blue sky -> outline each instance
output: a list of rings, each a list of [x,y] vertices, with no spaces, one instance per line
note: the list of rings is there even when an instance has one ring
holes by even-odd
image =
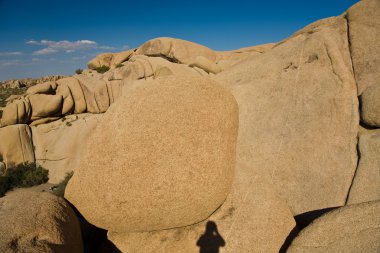
[[[103,52],[116,52],[136,47],[148,40],[157,37],[174,37],[196,42],[217,50],[230,50],[248,46],[280,41],[305,26],[321,18],[339,15],[358,0],[278,1],[254,1],[228,0],[210,1],[204,0],[178,1],[129,1],[63,0],[0,0],[0,80],[58,74],[72,75],[77,68],[85,68],[88,61],[96,55]]]

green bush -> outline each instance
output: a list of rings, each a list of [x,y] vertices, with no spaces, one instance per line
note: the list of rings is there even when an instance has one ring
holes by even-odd
[[[116,65],[116,68],[119,68],[125,66],[121,63],[120,63]]]
[[[53,193],[58,196],[63,197],[64,197],[65,190],[67,185],[69,181],[73,175],[73,171],[66,173],[66,175],[64,179],[53,189]]]
[[[75,73],[78,74],[82,74],[83,70],[84,69],[80,69],[80,68],[76,70]]]
[[[97,67],[96,70],[98,73],[103,73],[107,72],[110,68],[108,66],[102,65],[101,67]]]
[[[2,196],[9,190],[16,187],[29,187],[45,183],[48,181],[48,171],[40,166],[38,166],[34,163],[24,163],[26,164],[21,164],[14,167],[8,168],[4,174],[0,177],[0,197]]]

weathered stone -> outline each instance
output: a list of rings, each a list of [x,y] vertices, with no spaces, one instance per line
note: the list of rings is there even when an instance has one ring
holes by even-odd
[[[58,86],[59,85],[67,85],[69,88],[74,101],[74,112],[78,114],[86,112],[87,106],[86,107],[86,102],[84,94],[80,84],[78,80],[72,77],[67,77],[69,78],[64,78],[57,81]]]
[[[112,59],[113,59],[113,54],[111,53],[104,53],[98,55],[93,59],[90,61],[89,61],[87,65],[89,69],[93,69],[94,70],[99,67],[104,66],[110,67]]]
[[[109,231],[107,236],[122,252],[167,253],[172,253],[183,252],[181,253],[199,252],[199,245],[205,250],[205,246],[200,239],[209,221],[213,221],[217,225],[217,229],[225,244],[220,250],[225,253],[248,252],[278,252],[289,234],[296,225],[291,212],[285,202],[278,195],[267,179],[257,175],[251,167],[239,163],[236,168],[236,173],[231,191],[223,205],[205,221],[194,225],[184,227],[165,230],[141,233],[120,233]],[[215,241],[215,237],[208,235],[208,244],[212,245]]]
[[[136,54],[140,54],[150,56],[162,56],[167,58],[175,62],[190,64],[195,61],[196,57],[201,56],[207,59],[212,62],[215,62],[217,58],[216,53],[212,50],[202,45],[188,41],[183,40],[179,39],[162,37],[163,38],[158,38],[148,41],[141,46],[137,49]]]
[[[51,82],[47,82],[34,85],[27,89],[26,94],[30,95],[37,94],[53,94],[55,89],[56,89],[56,83],[53,81],[49,81]]]
[[[32,112],[29,100],[22,97],[23,98],[13,100],[12,102],[8,103],[4,109],[3,110],[3,114],[1,120],[1,125],[2,127],[10,125],[19,124],[24,124],[29,122],[30,121]]]
[[[380,0],[362,0],[347,10],[347,16],[349,31],[348,37],[349,35],[351,53],[353,66],[355,73],[355,77],[358,87],[359,96],[367,88],[373,85],[380,86],[380,5]]]
[[[326,20],[322,20],[308,26],[290,38],[280,43],[266,53],[253,57],[218,74],[216,78],[224,82],[234,95],[239,105],[240,119],[237,153],[237,160],[250,165],[257,171],[270,176],[278,192],[287,202],[295,215],[314,210],[344,205],[357,164],[356,139],[358,128],[358,107],[357,90],[352,70],[347,37],[347,21],[340,16]]]
[[[230,190],[234,172],[236,138],[238,123],[238,109],[234,98],[214,81],[206,78],[184,77],[160,78],[141,84],[135,89],[122,96],[105,114],[103,119],[96,129],[80,162],[66,189],[65,197],[74,204],[87,220],[96,226],[117,232],[134,231],[148,231],[190,225],[205,219],[222,204]]]
[[[75,77],[79,82],[83,91],[86,103],[87,112],[94,113],[102,113],[106,111],[110,105],[110,101],[107,88],[107,85],[105,81],[96,79],[85,75],[76,75]]]
[[[67,84],[62,84],[58,86],[56,90],[56,95],[61,95],[63,99],[62,109],[61,110],[60,114],[63,115],[68,114],[73,112],[74,108],[74,101],[70,90]]]
[[[62,107],[63,101],[62,95],[53,95],[39,94],[35,94],[27,97],[29,101],[32,108],[32,113],[31,120],[34,120],[46,117],[53,116],[57,116],[61,114]]]
[[[9,167],[23,163],[29,162],[33,163],[35,160],[32,139],[31,132],[29,126],[27,125],[18,124],[0,128],[0,160],[5,163],[7,167]]]
[[[358,252],[375,253],[379,252],[380,246],[380,201],[375,201],[342,207],[328,213],[316,220],[312,224],[307,227],[295,238],[287,252],[292,253],[304,252],[310,253],[341,252],[354,253]]]
[[[380,200],[380,156],[379,158],[380,150],[380,130],[369,130],[362,132],[359,136],[359,144],[360,158],[358,168],[357,168],[350,192],[347,204],[352,204],[376,200]]]
[[[103,115],[85,114],[80,114],[78,115],[70,115],[48,124],[39,125],[31,128],[35,150],[36,163],[44,168],[49,170],[49,183],[58,183],[64,179],[66,174],[71,171],[74,171],[78,164],[90,136]]]
[[[26,190],[18,190],[15,192],[10,192],[7,196],[0,198],[0,215],[1,219],[0,234],[0,252],[8,253],[12,252],[45,253],[83,253],[83,248],[79,223],[74,212],[68,204],[63,198],[59,198],[49,193],[39,193]]]
[[[361,119],[363,123],[369,126],[380,127],[380,82],[379,80],[378,84],[373,85],[364,90],[360,98],[361,98]]]

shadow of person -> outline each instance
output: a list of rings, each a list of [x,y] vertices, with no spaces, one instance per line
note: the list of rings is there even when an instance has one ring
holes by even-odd
[[[219,253],[219,248],[225,246],[225,242],[222,236],[218,232],[216,223],[212,221],[208,221],[206,225],[206,230],[204,234],[198,239],[197,243],[196,243],[199,248],[200,246],[200,253]]]

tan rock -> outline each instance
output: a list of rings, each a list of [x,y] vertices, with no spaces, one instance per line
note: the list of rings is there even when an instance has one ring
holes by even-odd
[[[83,91],[86,103],[87,112],[94,113],[102,113],[106,111],[110,105],[110,101],[106,82],[102,80],[95,79],[85,75],[76,75],[75,77],[79,82]]]
[[[129,57],[134,53],[135,49],[132,49],[130,50],[117,53],[114,53],[110,64],[110,67],[116,67],[117,65],[122,63],[128,60]]]
[[[18,124],[0,128],[0,159],[7,167],[11,167],[22,163],[31,162],[31,163],[35,162],[33,146],[31,132],[29,126],[27,125]]]
[[[359,144],[360,158],[358,167],[356,171],[354,180],[353,181],[348,200],[347,204],[352,204],[376,200],[380,200],[380,189],[379,185],[380,179],[380,160],[379,156],[380,150],[380,130],[368,130],[359,134]]]
[[[113,54],[111,53],[105,53],[97,55],[93,60],[89,61],[87,65],[89,69],[91,69],[95,70],[95,69],[104,65],[105,66],[110,67],[112,59],[113,59]]]
[[[70,115],[48,124],[39,125],[35,127],[31,127],[35,152],[36,163],[44,168],[49,170],[49,183],[58,183],[63,180],[68,172],[74,171],[78,164],[88,141],[93,131],[103,115],[91,114],[80,114],[78,115]]]
[[[26,94],[30,95],[37,94],[53,94],[55,89],[56,89],[56,83],[53,81],[48,81],[50,82],[46,82],[34,85],[27,89]]]
[[[269,175],[278,192],[286,200],[294,215],[314,210],[344,205],[353,177],[357,165],[356,140],[359,119],[358,110],[357,92],[352,70],[347,37],[347,24],[345,18],[338,17],[320,21],[307,27],[265,53],[238,64],[218,74],[215,78],[224,82],[226,86],[234,95],[239,105],[240,119],[237,153],[238,161],[251,165],[257,173]]]
[[[380,0],[362,0],[347,10],[347,16],[349,31],[350,46],[353,66],[355,73],[355,78],[357,82],[359,95],[368,87],[372,85],[380,85],[380,5]]]
[[[62,109],[60,114],[63,115],[69,114],[73,112],[74,110],[74,100],[71,93],[70,89],[67,84],[62,84],[58,86],[56,90],[56,95],[61,95],[63,99]]]
[[[69,88],[74,101],[74,112],[78,114],[86,112],[87,106],[86,107],[86,102],[84,94],[80,84],[78,80],[72,77],[67,77],[69,78],[64,78],[57,81],[58,86],[59,85],[67,85]]]
[[[354,253],[359,252],[374,253],[379,252],[380,246],[380,201],[374,201],[355,205],[351,205],[340,208],[330,212],[316,220],[312,224],[307,227],[295,238],[287,252],[291,253],[302,252],[312,253],[317,252],[341,252]]]
[[[58,117],[48,117],[37,119],[33,121],[28,125],[30,126],[37,126],[42,124],[46,124],[57,120],[61,118],[61,116],[56,116]]]
[[[18,252],[39,253],[43,252],[50,253],[79,253],[83,252],[83,248],[79,223],[74,212],[68,204],[63,198],[59,198],[49,193],[39,193],[26,190],[20,190],[12,193],[0,199],[0,215],[1,219],[0,234],[0,251],[5,253]]]
[[[1,125],[2,127],[10,125],[27,123],[30,121],[32,112],[30,104],[28,100],[23,97],[19,99],[12,100],[12,102],[9,102],[3,110],[3,114],[1,120]]]
[[[34,94],[27,97],[29,101],[32,108],[32,115],[31,119],[34,120],[46,117],[53,116],[57,116],[61,114],[62,107],[63,103],[63,100],[62,95],[54,95],[38,94]]]
[[[205,232],[208,221],[212,221],[217,225],[217,229],[225,244],[224,246],[220,245],[220,251],[225,253],[229,252],[233,253],[240,252],[279,252],[280,249],[288,235],[295,226],[295,222],[291,212],[285,202],[278,195],[267,179],[257,175],[251,167],[239,164],[236,169],[236,173],[231,191],[226,200],[221,207],[206,220],[198,224],[184,227],[165,230],[141,233],[120,233],[109,231],[108,237],[122,252],[167,253],[175,253],[180,252],[184,253],[197,252],[202,252],[199,246],[205,247],[200,239]],[[209,244],[218,240],[209,235]]]
[[[80,162],[66,189],[65,197],[74,204],[87,220],[96,226],[117,232],[134,231],[147,231],[184,226],[198,222],[206,218],[222,204],[230,190],[234,171],[236,138],[238,123],[238,109],[234,98],[214,81],[205,78],[173,77],[161,78],[142,84],[122,97],[106,112],[102,121],[96,129]]]
[[[364,90],[361,96],[361,120],[367,125],[376,127],[380,127],[380,82],[378,82],[378,84],[373,85]]]
[[[213,73],[215,74],[220,72],[221,71],[221,67],[217,65],[217,64],[202,56],[197,56],[194,62],[188,65],[198,67],[202,69],[208,73]]]
[[[138,48],[135,54],[140,54],[150,56],[163,56],[175,62],[189,64],[195,62],[196,57],[201,56],[207,59],[212,62],[215,62],[217,58],[216,53],[212,50],[202,45],[188,41],[172,38],[161,37],[148,41]]]

